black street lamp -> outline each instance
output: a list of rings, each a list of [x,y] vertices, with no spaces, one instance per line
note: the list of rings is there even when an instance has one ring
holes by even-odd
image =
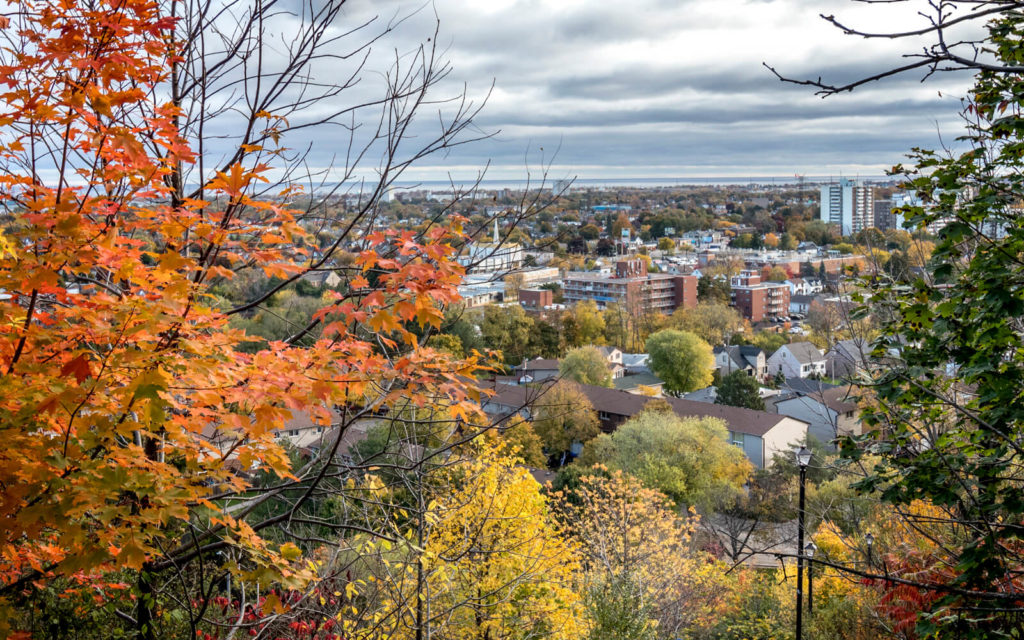
[[[865,535],[865,541],[867,548],[867,560],[869,569],[873,567],[872,556],[872,552],[874,540],[874,537],[870,532]]]
[[[809,617],[813,615],[813,557],[816,550],[816,546],[811,540],[804,549],[808,564],[808,571],[807,575],[808,581],[808,590],[807,605]]]
[[[796,454],[799,471],[798,533],[797,550],[797,580],[796,603],[796,631],[795,640],[802,640],[802,600],[804,539],[805,529],[805,496],[806,472],[813,453],[803,445]]]

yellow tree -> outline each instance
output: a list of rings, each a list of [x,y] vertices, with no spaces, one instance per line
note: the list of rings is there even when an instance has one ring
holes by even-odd
[[[646,349],[650,357],[650,367],[665,383],[665,390],[675,395],[705,388],[713,382],[714,356],[712,346],[693,333],[671,329],[665,329],[651,335],[646,342]]]
[[[552,516],[536,481],[520,466],[518,458],[505,455],[497,448],[488,446],[445,468],[443,481],[435,483],[422,518],[402,535],[406,552],[383,556],[372,583],[378,592],[368,636],[398,640],[423,637],[484,638],[491,640],[575,639],[587,631],[576,580],[580,565],[575,548],[563,537]]]
[[[576,487],[555,493],[552,497],[559,517],[573,537],[586,561],[586,588],[592,617],[603,622],[604,628],[595,628],[593,637],[647,637],[676,638],[685,630],[691,632],[711,626],[727,592],[726,569],[707,554],[693,548],[691,542],[698,525],[698,518],[692,510],[682,516],[665,494],[643,486],[640,481],[620,471],[609,472],[596,466],[593,474],[583,476]],[[617,620],[601,613],[609,607],[621,613]]]
[[[564,379],[573,381],[578,383],[606,387],[612,387],[612,373],[603,354],[595,346],[585,346],[569,350],[561,360],[559,364],[559,374]]]
[[[543,444],[530,422],[519,419],[509,419],[494,431],[510,455],[520,458],[526,466],[536,468],[544,468],[548,462],[543,450]]]
[[[543,443],[547,453],[552,456],[561,454],[564,462],[565,455],[575,443],[585,443],[601,433],[600,422],[591,402],[575,382],[561,380],[547,390],[533,403],[534,417],[534,430]]]
[[[604,338],[605,321],[595,302],[591,300],[586,300],[577,303],[566,313],[563,322],[566,333],[565,340],[571,346],[598,345],[603,344]]]

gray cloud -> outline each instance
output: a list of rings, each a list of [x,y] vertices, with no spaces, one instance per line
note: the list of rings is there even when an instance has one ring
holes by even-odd
[[[898,161],[911,146],[938,146],[937,127],[948,140],[959,132],[957,95],[964,93],[970,78],[942,76],[922,86],[919,75],[908,75],[822,101],[809,88],[780,83],[760,63],[767,61],[794,78],[819,77],[840,84],[900,63],[899,54],[914,44],[846,38],[820,20],[817,15],[853,10],[859,24],[871,24],[875,14],[846,0],[632,0],[629,4],[598,0],[436,0],[433,5],[411,4],[404,0],[351,0],[343,21],[354,24],[378,13],[384,22],[417,7],[418,11],[377,44],[368,66],[383,70],[396,53],[406,55],[433,35],[435,17],[441,21],[439,41],[453,70],[434,93],[435,97],[458,95],[465,87],[472,98],[480,100],[494,79],[495,91],[477,122],[480,133],[500,132],[490,140],[458,148],[444,157],[426,158],[415,174],[421,177],[452,171],[467,174],[490,160],[499,178],[521,176],[526,159],[560,148],[555,162],[563,172],[597,178],[647,170],[663,175],[776,174],[838,172],[848,168],[875,167],[877,173]],[[342,142],[327,131],[308,136],[315,145],[314,158],[326,163]],[[369,72],[363,85],[349,92],[347,100],[367,99],[382,90],[381,75]],[[420,141],[428,135],[442,105],[434,105],[411,132]],[[879,18],[877,24],[902,24]],[[339,73],[333,67],[317,73]]]

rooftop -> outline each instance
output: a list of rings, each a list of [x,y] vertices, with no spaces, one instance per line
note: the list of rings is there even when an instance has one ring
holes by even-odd
[[[714,418],[723,420],[732,431],[761,437],[788,417],[781,415],[735,407],[705,403],[686,399],[666,397],[662,398],[671,405],[678,416],[683,417]],[[595,411],[629,417],[641,411],[651,398],[632,394],[628,392],[589,385],[579,385],[594,405]]]
[[[808,364],[824,360],[824,356],[813,343],[804,341],[791,343],[779,348],[781,349],[785,348],[791,353],[796,360],[802,364]]]

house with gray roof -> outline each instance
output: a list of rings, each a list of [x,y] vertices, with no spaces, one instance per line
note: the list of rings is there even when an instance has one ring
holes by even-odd
[[[559,377],[559,367],[560,361],[557,359],[545,359],[539,357],[533,360],[526,360],[520,365],[513,368],[514,374],[520,377],[522,382],[538,382],[551,379],[555,379]]]
[[[808,432],[821,442],[831,444],[839,437],[850,435],[860,435],[862,427],[859,417],[860,410],[853,392],[853,386],[825,387],[821,391],[795,395],[775,402],[774,407],[778,413],[809,423]]]
[[[651,373],[649,366],[649,354],[645,353],[634,354],[626,353],[622,353],[622,364],[626,369],[627,375],[643,373]]]
[[[731,443],[741,448],[756,468],[770,466],[776,454],[788,455],[806,439],[808,423],[785,415],[677,398],[665,397],[666,401],[679,417],[714,418],[724,422]],[[603,429],[609,432],[642,410],[651,398],[591,385],[580,385],[597,412]]]
[[[781,372],[787,378],[793,377],[804,378],[814,375],[826,375],[826,360],[823,354],[810,342],[796,342],[781,346],[768,360],[768,374],[774,376]]]
[[[836,378],[851,378],[864,369],[868,360],[868,355],[870,348],[864,340],[859,338],[838,341],[825,355],[826,359],[826,367],[829,377]]]
[[[797,294],[790,297],[789,314],[807,314],[813,301],[815,300],[816,296],[812,295]]]
[[[639,373],[641,374],[628,375],[613,379],[613,388],[640,395],[659,397],[663,395],[663,391],[664,381],[652,373]]]
[[[749,345],[729,345],[714,347],[715,366],[720,376],[724,376],[736,371],[745,371],[759,381],[764,381],[768,375],[768,367],[766,355],[760,347]]]

